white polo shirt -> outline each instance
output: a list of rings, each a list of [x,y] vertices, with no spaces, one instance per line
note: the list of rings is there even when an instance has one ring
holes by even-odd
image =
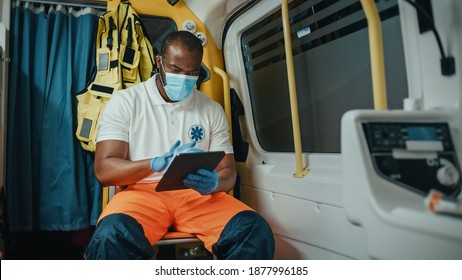
[[[103,111],[98,127],[97,142],[108,140],[120,140],[129,143],[129,158],[133,161],[152,158],[161,155],[170,150],[171,146],[178,140],[183,144],[193,141],[197,142],[195,147],[207,151],[223,151],[228,154],[234,151],[229,139],[228,124],[223,110],[221,106],[196,89],[189,97],[182,101],[173,103],[168,103],[163,99],[156,86],[156,75],[145,82],[115,93],[113,95]],[[146,182],[160,180],[162,174],[157,173],[139,182]]]

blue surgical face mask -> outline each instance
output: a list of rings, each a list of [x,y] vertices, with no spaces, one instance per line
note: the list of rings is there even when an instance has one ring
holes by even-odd
[[[173,101],[181,101],[185,99],[192,93],[198,78],[198,76],[193,76],[181,74],[177,74],[166,72],[164,66],[161,64],[166,76],[166,84],[164,84],[162,80],[162,76],[160,76],[163,86],[169,98]]]

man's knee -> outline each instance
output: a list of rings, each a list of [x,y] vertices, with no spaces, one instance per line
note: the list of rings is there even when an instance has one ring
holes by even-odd
[[[133,218],[124,214],[112,214],[105,217],[100,221],[86,250],[86,259],[149,259],[153,256],[154,251],[144,234],[142,226]]]
[[[223,230],[217,243],[213,245],[213,251],[219,259],[273,259],[275,245],[272,230],[268,224],[260,215],[253,211],[243,211],[234,216],[227,224]]]

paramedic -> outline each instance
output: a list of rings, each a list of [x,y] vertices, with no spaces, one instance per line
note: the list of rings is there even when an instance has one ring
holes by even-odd
[[[203,242],[207,250],[214,253],[218,259],[272,259],[274,252],[274,240],[272,232],[266,221],[253,210],[227,193],[235,185],[236,173],[233,150],[229,140],[228,126],[222,107],[194,88],[200,72],[203,50],[201,42],[191,33],[184,31],[170,33],[164,40],[160,55],[155,58],[159,72],[145,82],[115,93],[106,106],[99,124],[95,157],[95,176],[104,185],[128,186],[113,197],[103,211],[86,252],[86,259],[151,259],[154,254],[153,246],[169,229],[194,234]],[[176,153],[197,151],[225,151],[226,155],[214,171],[201,169],[187,175],[183,181],[187,189],[171,191],[156,192],[156,185]]]

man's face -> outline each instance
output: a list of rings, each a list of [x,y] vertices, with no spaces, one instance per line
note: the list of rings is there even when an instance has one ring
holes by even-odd
[[[193,76],[199,76],[200,72],[202,57],[200,53],[192,51],[190,51],[186,48],[176,45],[171,45],[165,53],[163,57],[159,56],[157,58],[157,66],[160,70],[163,79],[165,82],[165,72],[188,75]]]

